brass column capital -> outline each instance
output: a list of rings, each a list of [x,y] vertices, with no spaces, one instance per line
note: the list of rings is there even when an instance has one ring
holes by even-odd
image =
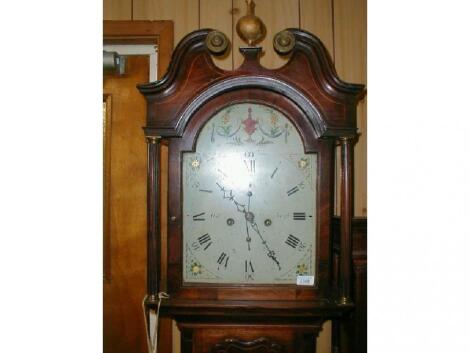
[[[344,296],[342,296],[336,300],[336,304],[340,305],[341,306],[349,306],[354,305],[354,303],[351,298]]]
[[[152,144],[156,144],[159,139],[160,141],[161,137],[157,136],[146,136],[146,139],[147,143]]]
[[[355,136],[341,136],[343,137],[339,137],[338,140],[342,143],[346,143],[351,141],[355,139]]]

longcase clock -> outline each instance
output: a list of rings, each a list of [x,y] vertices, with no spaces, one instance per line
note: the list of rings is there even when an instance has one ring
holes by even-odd
[[[245,30],[242,22],[238,32],[251,45],[240,49],[245,61],[237,70],[225,71],[214,65],[211,56],[223,53],[228,47],[227,38],[218,31],[200,30],[188,34],[176,48],[167,74],[159,81],[138,86],[147,101],[147,124],[144,128],[148,143],[148,294],[145,306],[154,310],[158,303],[158,294],[163,285],[170,296],[161,303],[160,314],[174,318],[182,334],[182,352],[315,352],[316,338],[325,320],[344,317],[354,306],[351,295],[352,148],[356,133],[356,104],[364,93],[364,86],[344,82],[339,79],[323,44],[312,34],[296,29],[283,30],[275,38],[274,48],[282,55],[291,55],[287,64],[276,70],[265,69],[259,62],[261,48],[253,45],[257,37]],[[160,248],[160,144],[167,143],[169,156],[168,207],[168,247],[166,283],[161,283]],[[332,226],[334,187],[335,147],[341,145],[341,251],[338,280],[334,279],[332,257]]]

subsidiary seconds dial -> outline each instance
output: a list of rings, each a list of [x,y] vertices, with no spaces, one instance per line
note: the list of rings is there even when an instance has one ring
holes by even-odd
[[[295,284],[298,276],[314,276],[315,268],[316,192],[317,154],[305,154],[301,139],[291,122],[281,113],[273,108],[258,104],[241,103],[229,106],[212,117],[203,128],[198,138],[195,152],[183,153],[183,234],[184,246],[183,259],[184,263],[183,280],[189,283],[264,284]]]

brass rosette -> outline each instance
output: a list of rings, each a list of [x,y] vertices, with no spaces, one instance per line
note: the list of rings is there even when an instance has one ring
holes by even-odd
[[[286,30],[277,33],[274,38],[273,41],[274,48],[277,53],[281,55],[286,55],[290,53],[293,49],[295,45],[296,39],[295,41],[295,37],[290,31]]]
[[[209,33],[206,38],[205,42],[206,46],[211,53],[216,56],[224,54],[228,47],[229,41],[226,35],[220,31],[214,30]]]

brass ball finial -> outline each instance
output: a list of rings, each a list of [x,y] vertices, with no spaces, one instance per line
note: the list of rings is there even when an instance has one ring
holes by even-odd
[[[247,14],[239,19],[236,26],[236,30],[238,34],[243,41],[247,42],[249,46],[253,46],[264,38],[266,34],[266,28],[264,24],[259,17],[255,16],[255,5],[254,1],[250,0],[246,0],[247,6]]]

